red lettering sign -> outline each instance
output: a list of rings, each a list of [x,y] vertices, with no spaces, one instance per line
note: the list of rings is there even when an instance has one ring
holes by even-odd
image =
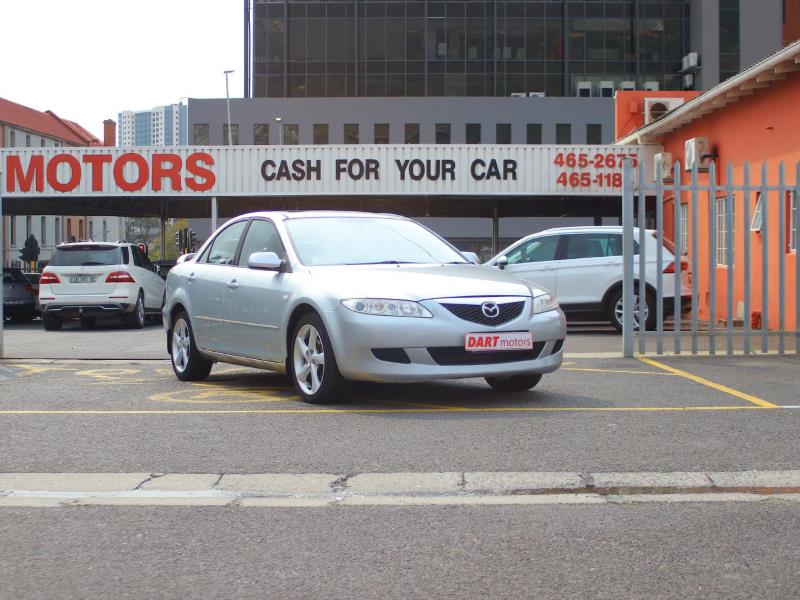
[[[121,190],[129,192],[134,192],[142,189],[146,184],[149,178],[149,167],[147,162],[142,155],[131,153],[125,153],[119,157],[114,164],[113,171],[115,183]],[[125,179],[124,173],[125,165],[131,162],[137,166],[138,172],[137,178],[134,181],[130,182]]]
[[[181,170],[182,162],[179,156],[174,154],[153,154],[152,183],[153,191],[157,192],[162,190],[162,181],[164,177],[169,178],[171,185],[172,191],[182,191],[181,178]]]
[[[210,170],[201,166],[200,163],[210,166],[214,165],[213,157],[207,153],[198,152],[190,155],[187,159],[186,164],[186,168],[188,172],[195,176],[194,178],[186,178],[186,186],[193,191],[207,191],[211,189],[216,182],[216,175]],[[198,177],[202,179],[199,182]]]
[[[30,192],[32,186],[35,180],[35,192],[42,192],[44,188],[44,161],[43,156],[32,156],[28,165],[27,171],[23,171],[21,161],[19,156],[9,155],[6,162],[7,182],[7,192],[14,192],[18,187],[21,192]]]
[[[68,154],[58,154],[51,158],[46,169],[48,185],[58,192],[69,192],[75,189],[79,185],[81,177],[81,166],[77,159],[72,155]],[[70,174],[65,182],[58,181],[58,169],[61,164],[67,165]]]
[[[112,156],[109,154],[85,155],[81,158],[83,162],[90,165],[92,180],[92,191],[99,192],[103,191],[103,169],[102,165],[108,163],[112,163]]]

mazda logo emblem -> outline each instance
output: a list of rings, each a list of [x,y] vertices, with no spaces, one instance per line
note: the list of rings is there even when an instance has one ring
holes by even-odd
[[[500,310],[499,306],[494,302],[489,301],[482,303],[481,308],[483,315],[488,318],[495,318],[499,316]]]

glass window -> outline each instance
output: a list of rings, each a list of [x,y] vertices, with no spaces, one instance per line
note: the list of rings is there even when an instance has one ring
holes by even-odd
[[[587,124],[586,129],[586,144],[602,144],[602,124]]]
[[[32,217],[30,216],[26,216],[25,219],[26,227],[25,232],[25,236],[26,240],[29,238],[32,232]]]
[[[60,216],[55,218],[54,233],[54,241],[55,245],[59,245],[61,242],[61,220]]]
[[[542,125],[539,123],[528,123],[526,126],[526,144],[542,144]]]
[[[592,258],[614,256],[621,256],[621,235],[611,235],[607,234],[591,234],[569,235],[567,241],[566,259],[575,259]]]
[[[210,145],[209,132],[210,128],[209,124],[193,124],[193,137],[195,145]]]
[[[789,239],[789,249],[796,252],[797,248],[798,226],[798,217],[797,196],[796,192],[789,192],[789,228],[790,232]]]
[[[275,226],[272,222],[261,220],[253,220],[248,230],[240,253],[239,266],[247,266],[250,255],[256,252],[274,252],[282,259],[286,259],[286,254]]]
[[[481,123],[466,123],[466,144],[481,144]]]
[[[344,144],[359,144],[359,124],[354,124],[344,124]]]
[[[9,145],[12,147],[14,147],[16,143],[15,140],[15,133],[14,131],[10,131],[9,134]]]
[[[282,143],[286,145],[299,145],[299,124],[283,124],[283,136]]]
[[[688,229],[689,225],[688,208],[688,204],[682,203],[680,207],[680,240],[679,246],[681,255],[688,255]]]
[[[447,144],[451,143],[451,125],[448,123],[437,123],[435,126],[435,139],[437,144]]]
[[[259,124],[254,124],[253,129],[253,143],[256,145],[269,145],[269,123],[261,123]]]
[[[240,238],[248,221],[239,221],[226,228],[216,236],[209,249],[205,254],[205,262],[212,264],[221,264],[225,265],[233,263]]]
[[[387,123],[376,123],[374,126],[374,144],[390,144],[390,125]]]
[[[762,227],[763,215],[762,196],[760,192],[757,195],[757,200],[755,209],[751,223],[750,230],[760,232]]]
[[[239,124],[231,124],[230,129],[230,140],[233,145],[239,145]],[[229,136],[228,123],[223,124],[223,145],[228,145],[229,141]]]
[[[508,259],[508,264],[519,264],[548,261],[555,260],[559,241],[559,236],[551,236],[549,237],[535,238],[521,244],[512,250],[506,255]]]
[[[419,123],[406,123],[405,126],[405,136],[404,136],[406,144],[420,144],[420,127]]]
[[[41,245],[43,246],[47,244],[47,236],[46,217],[42,216],[40,219],[40,232]]]
[[[497,123],[496,126],[496,144],[511,144],[511,124],[507,123]]]
[[[716,263],[723,266],[727,265],[728,261],[727,253],[729,248],[733,254],[733,241],[735,233],[735,210],[732,221],[734,225],[730,233],[727,228],[727,214],[728,206],[727,197],[716,198]],[[734,206],[730,206],[732,211]]]
[[[556,144],[571,144],[572,142],[571,124],[567,123],[556,123]]]
[[[108,234],[107,221],[103,219],[102,224],[102,233],[101,238],[102,236],[102,241],[107,241]]]
[[[314,124],[313,127],[314,144],[320,145],[329,144],[329,124]]]
[[[94,245],[81,245],[62,247],[55,250],[49,262],[50,266],[108,266],[128,263],[123,258],[121,247],[112,245],[106,246]]]

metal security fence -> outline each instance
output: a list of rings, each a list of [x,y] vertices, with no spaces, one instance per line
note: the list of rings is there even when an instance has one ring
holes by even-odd
[[[783,355],[793,337],[795,353],[800,353],[800,261],[796,259],[800,216],[797,205],[800,194],[800,163],[794,168],[793,183],[788,183],[784,163],[775,166],[764,163],[755,171],[749,163],[736,167],[728,163],[723,183],[719,181],[716,165],[712,159],[705,169],[697,164],[685,174],[679,161],[671,165],[656,161],[653,184],[644,175],[643,166],[627,161],[623,168],[623,356],[633,357],[638,341],[638,353],[663,353],[671,341],[673,353],[746,354],[776,352]],[[648,227],[642,234],[656,237],[656,261],[647,260],[647,243],[634,244],[639,231],[635,226]],[[674,260],[664,260],[667,252],[674,254]]]

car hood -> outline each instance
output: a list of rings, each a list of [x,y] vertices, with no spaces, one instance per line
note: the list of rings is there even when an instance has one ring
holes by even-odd
[[[325,286],[341,298],[352,297],[404,299],[415,300],[477,296],[525,296],[538,295],[546,291],[502,271],[473,264],[439,265],[369,265],[313,267],[308,270],[315,282],[324,282]]]

